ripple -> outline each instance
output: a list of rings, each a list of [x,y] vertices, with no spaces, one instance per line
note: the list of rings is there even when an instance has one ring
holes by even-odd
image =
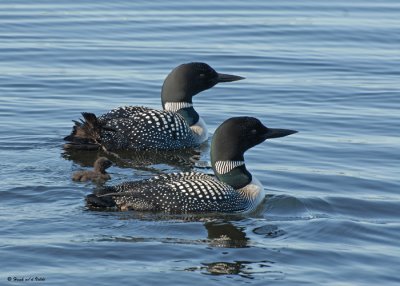
[[[235,285],[283,283],[287,285],[354,284],[366,285],[399,284],[397,269],[399,238],[399,111],[400,106],[398,70],[399,47],[398,18],[400,7],[396,1],[335,1],[331,2],[235,0],[222,3],[213,1],[183,3],[179,1],[83,1],[75,2],[40,0],[32,4],[22,0],[0,3],[0,60],[2,67],[0,78],[0,194],[3,202],[0,208],[2,273],[9,275],[44,276],[50,285],[131,284],[133,279],[144,285],[154,285],[160,282],[170,285]],[[70,176],[75,170],[92,165],[99,153],[69,153],[62,150],[63,139],[83,110],[100,114],[120,105],[141,105],[160,108],[160,90],[166,74],[178,64],[191,61],[206,61],[219,71],[246,76],[246,81],[218,86],[195,97],[196,109],[206,121],[212,134],[217,126],[229,116],[257,116],[269,127],[298,129],[296,136],[268,141],[246,152],[247,169],[262,182],[268,195],[257,213],[249,215],[174,216],[132,212],[92,212],[85,209],[84,198],[95,186],[71,182]],[[209,146],[199,150],[194,164],[190,152],[169,153],[163,160],[156,154],[118,154],[122,159],[112,167],[112,184],[127,180],[146,178],[157,173],[193,169],[209,173]]]

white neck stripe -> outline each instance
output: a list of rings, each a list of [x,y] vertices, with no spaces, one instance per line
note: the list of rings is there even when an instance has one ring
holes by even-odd
[[[224,174],[229,172],[233,169],[240,166],[244,165],[246,163],[243,161],[217,161],[215,164],[215,168],[218,173],[220,174]]]
[[[175,112],[176,112],[181,109],[186,108],[193,107],[193,104],[185,102],[166,102],[164,106],[164,109],[168,111]]]

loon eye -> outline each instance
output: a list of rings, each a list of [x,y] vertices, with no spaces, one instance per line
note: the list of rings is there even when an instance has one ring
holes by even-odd
[[[257,130],[255,129],[253,129],[249,132],[253,135],[257,134]]]
[[[206,77],[205,76],[204,72],[203,74],[202,72],[199,76],[202,78]]]

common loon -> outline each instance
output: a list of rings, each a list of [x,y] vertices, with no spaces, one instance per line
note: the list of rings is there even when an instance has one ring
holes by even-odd
[[[244,158],[245,151],[269,138],[283,137],[298,132],[292,130],[267,128],[258,119],[251,117],[235,117],[227,120],[218,127],[212,139],[211,152],[211,158],[212,166],[215,176],[194,172],[163,174],[149,179],[122,183],[118,185],[105,187],[97,190],[92,194],[86,197],[87,206],[91,209],[105,209],[151,211],[158,211],[170,213],[204,213],[209,212],[240,213],[254,211],[266,194],[261,184],[246,168]]]
[[[161,97],[163,110],[159,110],[138,106],[128,106],[120,107],[98,117],[91,113],[82,113],[84,120],[76,121],[71,134],[63,139],[70,142],[63,147],[67,149],[97,149],[101,146],[109,151],[118,150],[171,150],[197,146],[207,140],[208,132],[205,123],[193,107],[192,97],[199,93],[212,87],[221,82],[230,82],[245,79],[242,77],[233,75],[218,73],[208,65],[204,63],[193,62],[178,66],[167,76],[162,87]]]
[[[75,172],[71,178],[75,181],[79,181],[83,182],[91,180],[92,181],[96,183],[102,183],[111,178],[109,174],[105,170],[110,167],[113,163],[105,157],[101,157],[95,161],[93,170],[88,170]]]

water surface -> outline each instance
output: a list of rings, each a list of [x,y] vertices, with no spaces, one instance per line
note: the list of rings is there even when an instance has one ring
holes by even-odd
[[[0,227],[0,285],[23,284],[6,279],[46,279],[36,284],[61,285],[85,284],[108,285],[153,285],[162,282],[167,285],[377,285],[396,285],[400,283],[398,276],[400,229],[399,161],[400,157],[400,83],[399,79],[400,41],[400,3],[396,1],[243,1],[207,1],[182,3],[178,1],[37,1],[31,2],[14,0],[0,2]],[[205,61],[219,71],[245,76],[245,81],[220,85],[195,97],[195,107],[207,123],[212,134],[220,123],[231,116],[248,115],[257,117],[268,126],[299,130],[297,134],[261,144],[248,152],[246,158],[248,168],[264,185],[268,195],[260,211],[255,215],[240,217],[163,217],[148,214],[87,211],[83,198],[92,191],[94,185],[71,182],[71,172],[86,168],[101,154],[96,152],[67,154],[62,149],[62,138],[70,132],[72,121],[84,111],[100,114],[120,105],[141,105],[160,108],[160,89],[165,76],[178,64],[191,61]],[[193,154],[181,153],[164,162],[150,156],[148,164],[130,157],[132,165],[119,163],[110,169],[113,184],[126,180],[145,178],[158,173],[190,169],[187,159]],[[209,148],[207,144],[200,150],[200,161],[195,170],[209,172]]]

